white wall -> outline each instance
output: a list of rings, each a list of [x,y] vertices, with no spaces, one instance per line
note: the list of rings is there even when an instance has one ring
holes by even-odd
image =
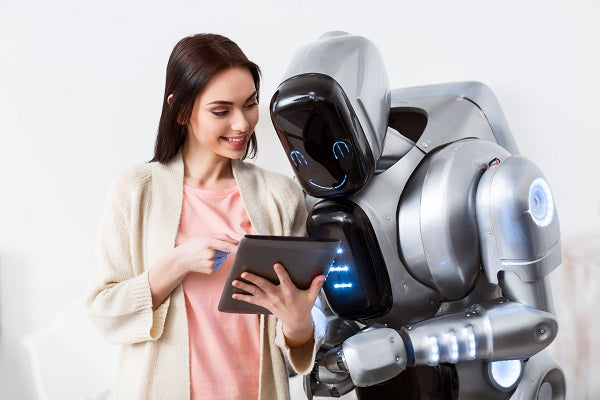
[[[172,47],[181,37],[198,32],[216,32],[231,37],[263,70],[258,164],[292,174],[269,121],[268,102],[295,49],[330,30],[343,30],[368,37],[377,44],[386,62],[392,88],[464,80],[479,80],[489,85],[498,96],[521,151],[541,167],[553,188],[565,238],[600,230],[600,193],[596,170],[600,128],[598,101],[600,86],[599,26],[600,4],[593,1],[494,1],[488,0],[375,2],[350,0],[240,1],[105,1],[55,0],[51,2],[28,0],[0,1],[0,180],[3,189],[0,193],[0,398],[28,399],[33,397],[28,361],[18,338],[45,325],[63,304],[83,292],[96,225],[109,182],[118,170],[151,158],[163,90],[165,66]]]

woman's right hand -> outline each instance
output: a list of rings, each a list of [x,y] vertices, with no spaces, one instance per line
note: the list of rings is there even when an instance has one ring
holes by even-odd
[[[180,245],[174,249],[174,260],[176,264],[186,272],[197,272],[206,274],[210,274],[216,271],[229,253],[237,251],[238,241],[226,234],[213,234],[202,235],[196,236]]]
[[[222,253],[237,252],[238,241],[226,234],[207,234],[196,236],[176,247],[170,252],[156,265],[149,270],[148,277],[152,298],[153,308],[156,309],[182,281],[188,273],[193,272],[211,274],[216,270],[227,255]]]

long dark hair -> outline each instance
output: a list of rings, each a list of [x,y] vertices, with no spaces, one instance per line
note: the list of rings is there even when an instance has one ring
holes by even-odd
[[[219,72],[232,67],[244,67],[251,71],[258,97],[260,82],[260,70],[258,66],[249,60],[236,43],[226,37],[215,34],[198,34],[181,39],[175,46],[171,54],[167,65],[165,89],[162,110],[156,140],[153,161],[165,163],[175,156],[184,143],[187,133],[187,126],[196,97],[204,88],[209,79]],[[257,144],[255,132],[250,135],[249,143],[243,158],[252,157],[256,155]],[[168,98],[172,93],[171,105],[168,105]]]

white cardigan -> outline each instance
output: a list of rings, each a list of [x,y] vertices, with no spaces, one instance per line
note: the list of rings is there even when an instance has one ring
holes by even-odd
[[[183,190],[183,159],[179,153],[165,165],[157,162],[140,165],[124,172],[114,181],[108,196],[100,225],[86,299],[87,309],[91,318],[103,336],[112,343],[122,344],[116,390],[116,399],[190,399],[188,326],[183,291],[180,284],[159,307],[153,311],[147,270],[156,264],[174,247],[181,213]],[[234,160],[233,170],[248,217],[259,235],[305,235],[306,210],[301,189],[289,177],[262,169],[250,163]],[[313,366],[316,352],[323,338],[324,329],[315,325],[315,340],[300,348],[290,350],[285,344],[281,326],[274,316],[260,316],[260,370],[259,399],[289,399],[288,379],[283,354],[287,357],[294,370],[301,374],[309,373]]]

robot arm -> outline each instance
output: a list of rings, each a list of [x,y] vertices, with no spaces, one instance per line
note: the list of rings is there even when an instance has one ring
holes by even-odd
[[[561,263],[560,229],[553,198],[549,185],[538,167],[522,156],[512,156],[503,161],[492,164],[483,175],[478,185],[476,199],[476,211],[481,249],[482,263],[488,281],[501,287],[503,294],[508,298],[541,310],[553,312],[549,286],[547,275]]]
[[[507,360],[523,360],[539,352],[553,341],[557,332],[557,323],[552,314],[504,299],[499,299],[487,304],[473,306],[463,312],[441,316],[402,328],[398,331],[390,328],[380,328],[368,329],[345,340],[341,347],[330,350],[323,359],[322,363],[330,373],[338,374],[341,380],[347,372],[356,386],[370,386],[388,380],[400,373],[408,366],[425,365],[434,366],[444,363],[454,363],[479,359],[488,361]]]

